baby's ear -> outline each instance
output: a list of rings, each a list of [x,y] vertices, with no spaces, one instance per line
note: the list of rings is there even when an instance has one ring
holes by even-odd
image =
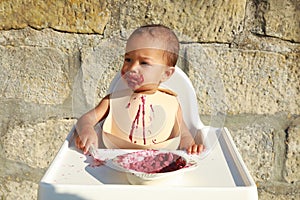
[[[163,75],[162,76],[161,82],[163,82],[167,80],[172,76],[175,71],[175,67],[173,66],[169,67],[167,67],[166,70],[165,70]]]

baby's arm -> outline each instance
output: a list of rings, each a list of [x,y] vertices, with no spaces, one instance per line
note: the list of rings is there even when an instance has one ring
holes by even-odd
[[[109,109],[109,96],[106,96],[106,97],[102,99],[100,103],[93,109],[88,112],[79,118],[76,124],[76,129],[77,135],[75,140],[75,144],[78,148],[83,150],[84,154],[88,152],[90,146],[93,145],[98,148],[98,138],[97,134],[94,129],[94,127],[96,124],[107,116]]]
[[[180,149],[184,149],[190,154],[198,154],[202,152],[204,148],[204,145],[202,144],[196,144],[194,139],[188,128],[185,123],[183,119],[181,108],[179,107],[177,114],[178,126],[178,128],[181,134]]]

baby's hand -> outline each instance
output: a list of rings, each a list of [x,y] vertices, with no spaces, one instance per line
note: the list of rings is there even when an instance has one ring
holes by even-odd
[[[88,131],[87,130],[83,131],[82,131],[80,135],[76,131],[74,135],[75,137],[75,145],[77,148],[82,150],[85,155],[89,150],[89,148],[92,144],[93,145],[97,147],[98,147],[98,140],[97,133],[92,129]]]
[[[75,146],[79,149],[83,151],[82,145],[83,146],[79,136],[76,132],[76,134],[74,134],[75,144]]]
[[[188,154],[200,154],[204,149],[205,148],[204,145],[200,144],[193,144],[193,145],[187,148],[186,150]]]

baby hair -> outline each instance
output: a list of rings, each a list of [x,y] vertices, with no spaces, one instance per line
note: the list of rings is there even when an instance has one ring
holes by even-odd
[[[166,56],[166,59],[168,66],[175,66],[177,62],[179,51],[179,41],[175,33],[169,28],[163,25],[159,24],[151,24],[153,25],[148,25],[142,26],[135,30],[131,35],[128,40],[128,41],[138,35],[144,35],[149,36],[156,42],[160,43],[160,47],[164,52],[164,56]]]

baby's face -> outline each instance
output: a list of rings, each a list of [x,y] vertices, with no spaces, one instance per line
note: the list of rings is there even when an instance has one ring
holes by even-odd
[[[165,76],[165,71],[169,68],[166,64],[166,62],[163,55],[164,51],[163,50],[148,48],[143,49],[139,49],[132,51],[126,53],[125,56],[123,66],[121,72],[123,78],[127,83],[130,88],[134,91],[145,85],[152,85],[156,88],[162,82]]]
[[[123,66],[121,72],[123,78],[127,83],[130,88],[135,91],[145,85],[149,86],[158,87],[159,84],[165,80],[166,80],[169,75],[170,68],[167,64],[166,58],[164,55],[165,51],[163,49],[162,43],[146,35],[135,35],[128,40],[126,47],[126,51]]]

